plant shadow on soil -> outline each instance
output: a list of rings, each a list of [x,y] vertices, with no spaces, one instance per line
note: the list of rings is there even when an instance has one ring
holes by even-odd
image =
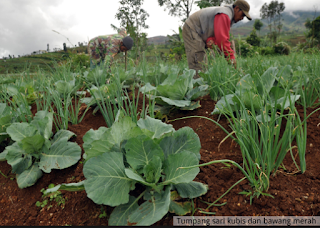
[[[11,173],[11,166],[4,162],[0,162],[0,170],[7,178],[0,174],[0,226],[62,226],[66,225],[81,226],[97,226],[108,225],[108,218],[114,207],[98,205],[88,198],[85,191],[71,192],[61,191],[65,200],[65,205],[58,205],[54,200],[42,208],[36,206],[36,201],[43,201],[41,189],[46,189],[49,184],[74,183],[85,179],[82,171],[83,165],[82,160],[70,168],[59,170],[54,170],[50,173],[42,176],[35,185],[24,189],[19,189],[16,182],[15,174]],[[250,198],[237,193],[251,189],[246,179],[236,186],[216,204],[227,203],[223,206],[213,206],[208,210],[218,216],[279,216],[286,215],[320,216],[320,139],[319,134],[320,112],[318,111],[311,116],[307,122],[308,131],[306,157],[307,171],[303,174],[296,173],[296,169],[289,152],[285,158],[283,164],[286,170],[280,169],[270,180],[269,193],[275,197],[262,196],[253,199],[252,205],[250,205]],[[201,143],[201,158],[200,163],[205,163],[213,160],[230,159],[242,165],[242,158],[239,146],[229,138],[220,144],[227,134],[218,126],[209,120],[198,118],[189,118],[170,122],[176,130],[185,126],[191,127],[199,136]],[[227,167],[222,164],[213,164],[208,166],[200,167],[200,172],[194,180],[208,185],[209,189],[207,193],[199,198],[193,199],[195,208],[205,209],[208,205],[202,201],[212,203],[228,190],[231,186],[244,177],[240,170],[233,166]],[[80,124],[74,125],[69,124],[69,130],[78,135],[70,141],[77,142],[81,147],[83,152],[83,137],[89,129],[97,130],[101,126],[107,127],[104,119],[99,110],[94,116],[90,108]],[[210,115],[214,108],[215,103],[208,95],[200,98],[201,107],[192,111],[178,111],[167,119],[171,120],[186,116],[204,116],[219,122],[225,128],[230,131],[226,117],[215,115]],[[153,225],[172,226],[174,214],[169,213]],[[297,109],[302,117],[303,108],[297,104]],[[204,215],[197,209],[194,215],[199,216]],[[140,93],[139,110],[142,106],[142,97]],[[33,115],[36,111],[35,104],[32,108]],[[307,115],[315,109],[309,108]],[[300,160],[296,155],[298,165]],[[136,191],[140,190],[138,184]],[[293,150],[295,156],[297,151]]]

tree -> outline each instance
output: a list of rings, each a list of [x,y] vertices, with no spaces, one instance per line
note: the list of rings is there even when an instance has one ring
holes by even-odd
[[[276,8],[276,15],[278,22],[277,28],[278,28],[279,33],[278,33],[280,37],[281,27],[282,29],[281,17],[281,13],[284,11],[285,7],[284,3],[278,3],[278,1],[276,1],[275,10]]]
[[[272,43],[272,41],[276,42],[278,34],[279,36],[282,27],[281,20],[281,13],[284,11],[285,7],[284,3],[280,3],[277,1],[271,1],[270,4],[265,3],[260,10],[260,17],[261,15],[262,19],[266,19],[268,20],[268,24],[270,31],[269,36]],[[279,32],[279,34],[276,33],[277,29]],[[273,25],[272,27],[272,23],[273,21]],[[276,24],[278,21],[278,25]]]
[[[306,36],[307,38],[311,38],[312,44],[313,47],[314,45],[314,40],[315,38],[319,40],[317,41],[320,41],[320,15],[318,18],[314,18],[316,17],[317,8],[318,7],[314,6],[315,14],[314,12],[314,17],[312,21],[308,18],[307,19],[305,23],[305,27],[309,30]]]
[[[200,9],[202,9],[208,7],[217,6],[221,6],[222,3],[228,4],[232,4],[236,1],[234,0],[200,0],[195,2]]]
[[[272,31],[272,24],[271,24],[275,14],[275,12],[271,10],[272,7],[271,6],[266,3],[265,3],[260,10],[260,15],[262,19],[267,19],[268,23],[268,26],[270,30],[270,35]]]
[[[248,43],[253,46],[260,46],[260,42],[261,42],[260,38],[257,36],[256,31],[257,30],[253,29],[249,36],[246,39],[247,43]]]
[[[255,30],[259,31],[259,35],[260,35],[260,31],[264,24],[258,19],[255,19],[254,24],[253,26]]]
[[[307,37],[312,39],[312,42],[315,39],[319,41],[320,41],[320,16],[317,17],[317,18],[312,21],[309,20],[311,19],[307,19],[306,24],[305,22],[305,27],[309,30],[307,34]]]
[[[181,19],[183,22],[189,17],[192,10],[192,7],[194,3],[194,0],[158,0],[158,2],[160,6],[164,6],[165,4],[165,10],[169,9],[169,15],[180,17],[182,17],[182,19]]]
[[[144,39],[146,39],[146,33],[142,33],[142,28],[148,29],[146,28],[150,27],[146,24],[146,20],[149,15],[145,10],[141,8],[143,3],[143,0],[121,0],[120,2],[121,6],[115,16],[116,19],[120,20],[120,25],[121,27],[125,27],[127,32],[128,32],[133,39],[135,44],[132,50],[135,54],[136,57],[140,56],[140,52],[142,44],[144,43]],[[114,29],[118,29],[115,25],[111,25]]]

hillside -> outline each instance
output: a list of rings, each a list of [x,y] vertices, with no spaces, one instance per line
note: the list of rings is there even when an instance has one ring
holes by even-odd
[[[169,40],[167,36],[157,36],[153,37],[149,37],[148,40],[148,44],[155,44],[153,45],[165,44],[165,42]]]
[[[294,11],[292,12],[284,12],[282,15],[283,22],[282,20],[283,27],[282,30],[285,34],[303,34],[306,30],[305,26],[304,25],[305,21],[309,18],[310,20],[314,19],[315,15],[314,12],[310,11]],[[245,37],[249,35],[253,28],[253,26],[255,18],[253,20],[245,23],[244,22],[240,22],[232,26],[231,31],[234,36],[243,36]],[[268,21],[265,19],[261,20],[264,25],[261,29],[260,34],[261,35],[266,35],[269,31],[268,25]],[[316,17],[320,15],[319,11],[316,15]]]
[[[86,46],[82,46],[84,47],[78,47],[69,49],[68,51],[69,53],[65,53],[64,51],[51,52],[42,54],[38,54],[25,56],[19,58],[5,59],[7,60],[1,59],[0,62],[0,74],[13,73],[20,73],[26,71],[27,69],[31,72],[37,72],[39,68],[43,70],[48,71],[53,67],[59,62],[67,59],[70,53],[74,53],[78,53],[85,52],[86,48]]]

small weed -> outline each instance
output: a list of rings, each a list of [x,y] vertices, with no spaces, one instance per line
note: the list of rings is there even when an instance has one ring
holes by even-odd
[[[103,206],[101,206],[101,215],[100,213],[99,218],[103,218],[107,217],[106,211],[105,211]]]
[[[36,206],[39,207],[43,208],[44,207],[47,205],[48,205],[49,201],[51,202],[54,201],[58,204],[57,205],[62,207],[64,210],[65,202],[67,199],[66,197],[65,199],[60,191],[56,191],[48,194],[43,194],[42,198],[44,198],[45,199],[41,202],[39,201],[36,202]],[[49,188],[53,188],[54,186],[54,184],[51,184],[47,187]],[[41,192],[44,193],[45,189],[43,189],[45,188],[41,189]],[[52,205],[50,205],[46,208],[48,209],[52,207]]]
[[[6,178],[8,178],[8,176],[7,176],[0,171],[0,174]]]
[[[260,198],[259,197],[260,195],[264,196],[268,196],[273,198],[275,197],[270,194],[261,192],[256,192],[258,191],[253,192],[252,190],[244,190],[244,191],[237,193],[240,194],[245,195],[246,197],[250,196],[250,205],[252,205],[252,201],[254,197]]]
[[[37,207],[41,207],[42,208],[46,206],[48,202],[48,200],[45,200],[41,202],[39,201],[37,201],[36,204]]]

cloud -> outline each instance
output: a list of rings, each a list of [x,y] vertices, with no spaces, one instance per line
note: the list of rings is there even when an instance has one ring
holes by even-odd
[[[299,0],[278,0],[279,3],[284,3],[285,7],[285,11],[299,11],[297,10],[306,11],[314,11],[314,7],[316,7],[319,12],[320,8],[320,1],[318,0],[309,0],[305,1]],[[273,0],[247,0],[247,1],[250,5],[250,15],[255,18],[260,18],[260,10],[264,3],[271,4],[269,3]]]
[[[119,1],[109,0],[92,0],[88,1],[84,0],[9,0],[2,0],[0,3],[0,58],[4,56],[28,54],[34,51],[47,49],[47,43],[51,49],[58,47],[63,49],[63,43],[71,45],[66,38],[67,36],[73,45],[85,41],[99,35],[113,34],[116,32],[111,28],[110,23],[119,26],[119,21],[115,19],[115,15],[120,5]],[[149,13],[146,24],[149,25],[149,29],[143,30],[151,37],[161,35],[166,36],[178,31],[178,27],[182,25],[180,18],[167,15],[169,11],[164,11],[164,7],[159,6],[157,0],[144,0],[143,8]],[[320,12],[320,0],[314,0],[303,1],[299,0],[279,0],[279,2],[284,2],[286,7],[285,11],[303,10],[316,11]],[[247,0],[250,5],[250,15],[254,18],[260,18],[260,10],[265,1],[268,5],[272,0]],[[191,13],[195,12],[199,9],[195,4]],[[52,30],[59,32],[62,36],[52,31]],[[243,22],[247,21],[246,17]]]
[[[14,1],[2,1],[0,8],[0,41],[1,45],[0,50],[0,56],[11,54],[17,55],[28,54],[35,50],[34,47],[36,46],[40,49],[46,49],[48,43],[58,40],[61,44],[66,41],[65,38],[55,35],[52,31],[53,28],[62,31],[64,31],[68,29],[76,19],[75,17],[71,17],[67,15],[62,14],[57,7],[64,1],[62,0],[56,0],[46,1],[36,0],[32,1],[22,0],[16,0]]]

